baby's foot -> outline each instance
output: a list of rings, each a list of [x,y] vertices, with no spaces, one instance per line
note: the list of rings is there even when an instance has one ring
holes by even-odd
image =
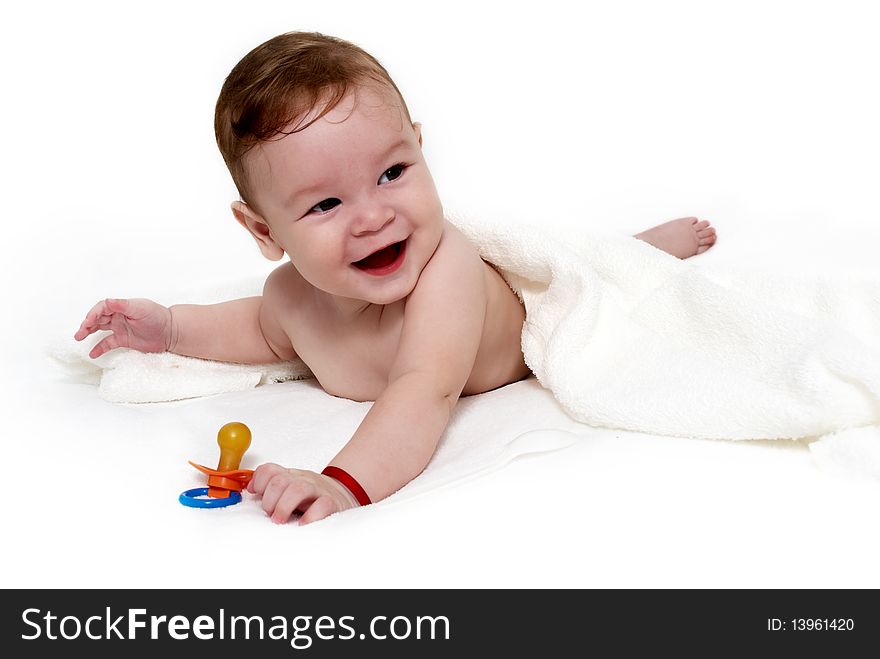
[[[689,217],[672,220],[654,227],[634,236],[680,259],[685,259],[708,250],[716,242],[716,232],[707,220],[700,221],[694,217]]]

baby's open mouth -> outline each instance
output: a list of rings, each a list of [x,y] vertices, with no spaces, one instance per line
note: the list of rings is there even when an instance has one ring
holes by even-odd
[[[405,240],[393,244],[379,250],[360,260],[352,264],[360,269],[369,271],[387,268],[397,261],[404,247]]]

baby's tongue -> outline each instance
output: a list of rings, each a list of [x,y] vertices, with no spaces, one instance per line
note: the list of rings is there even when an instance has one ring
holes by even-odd
[[[397,245],[392,245],[370,255],[364,259],[359,261],[354,264],[361,268],[372,269],[384,267],[392,263],[397,258],[398,252]]]

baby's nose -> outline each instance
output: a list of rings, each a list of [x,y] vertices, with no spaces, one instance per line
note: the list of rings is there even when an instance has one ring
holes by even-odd
[[[380,231],[390,222],[394,219],[395,213],[392,208],[384,204],[367,202],[360,207],[355,216],[353,231],[356,235],[367,233],[374,233]]]

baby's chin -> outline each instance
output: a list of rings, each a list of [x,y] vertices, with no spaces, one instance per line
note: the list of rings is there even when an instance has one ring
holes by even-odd
[[[385,285],[382,290],[367,293],[359,297],[365,302],[376,305],[390,305],[405,300],[412,292],[415,286],[395,286]]]
[[[415,282],[406,282],[401,279],[394,281],[385,281],[378,285],[364,285],[365,281],[357,278],[348,285],[341,287],[320,286],[317,282],[306,279],[316,290],[325,295],[337,298],[345,307],[355,307],[359,304],[388,305],[405,300],[415,288]],[[358,273],[356,277],[364,277],[363,273]]]

